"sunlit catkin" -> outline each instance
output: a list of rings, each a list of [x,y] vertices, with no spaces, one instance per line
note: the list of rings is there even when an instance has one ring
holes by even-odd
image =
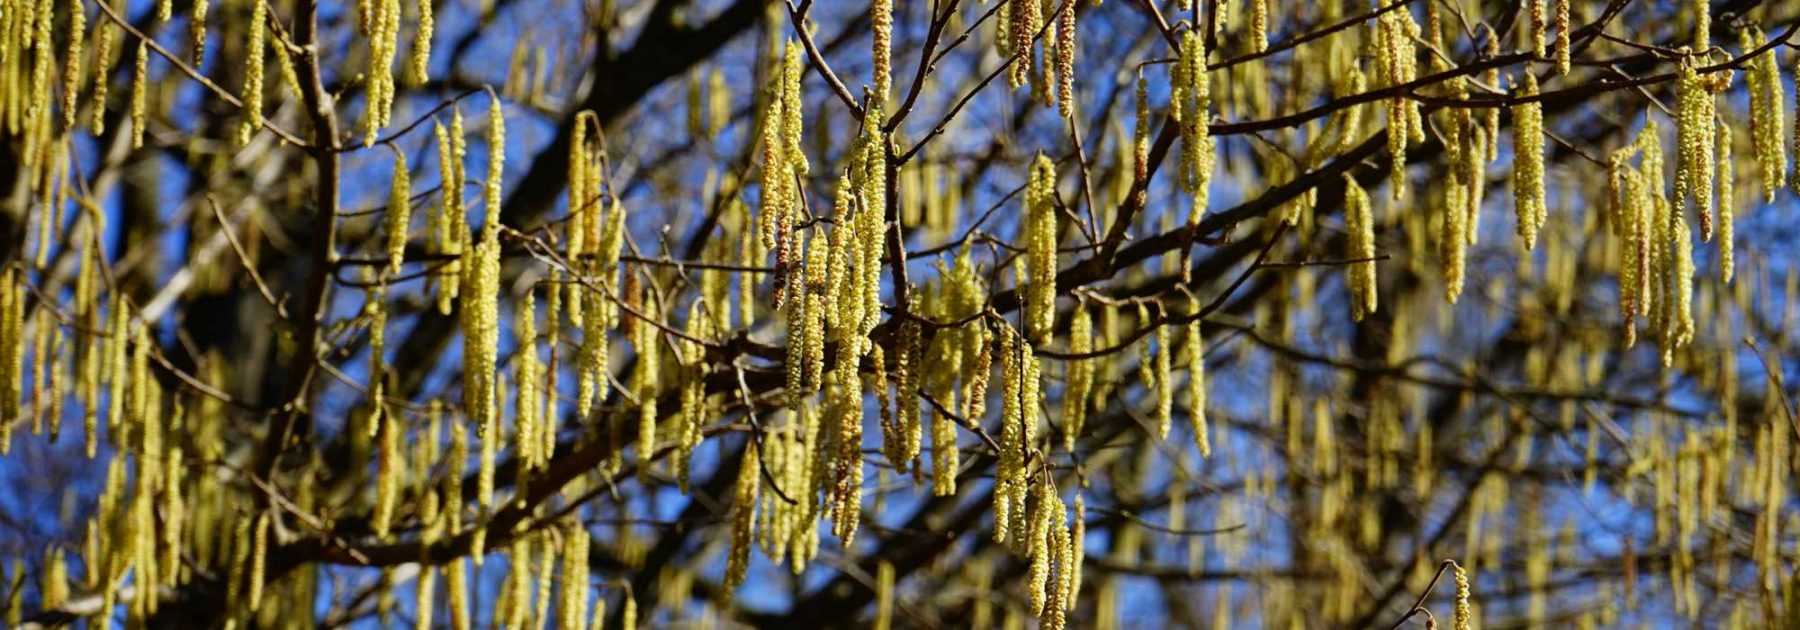
[[[1057,100],[1059,114],[1066,119],[1074,115],[1074,67],[1078,35],[1076,2],[1070,1],[1061,3],[1061,10],[1057,13],[1054,68],[1057,81]]]
[[[1513,178],[1517,231],[1527,250],[1534,248],[1539,230],[1545,217],[1544,158],[1541,102],[1534,100],[1513,106],[1514,122],[1514,165]],[[1515,94],[1519,97],[1533,99],[1538,95],[1538,83],[1535,76],[1529,72],[1523,72],[1522,88]]]
[[[78,99],[83,81],[86,64],[83,58],[83,51],[86,28],[85,12],[82,0],[70,0],[68,15],[67,53],[64,64],[63,101],[63,128],[66,130],[74,127],[78,110]]]
[[[1453,565],[1456,589],[1452,630],[1470,630],[1472,619],[1470,600],[1471,590],[1468,576],[1461,565]]]
[[[1713,196],[1716,173],[1714,130],[1714,99],[1698,72],[1698,61],[1683,57],[1676,84],[1677,112],[1677,169],[1674,187],[1674,211],[1684,213],[1687,201],[1691,200],[1696,207],[1700,222],[1702,240],[1710,240],[1712,235]]]
[[[416,4],[417,14],[417,21],[410,59],[410,75],[417,84],[424,84],[428,77],[428,67],[435,23],[432,0],[418,0]]]
[[[396,148],[393,152],[395,157],[393,165],[384,227],[387,234],[386,246],[388,261],[386,272],[389,276],[398,274],[403,264],[410,223],[411,201],[410,176],[404,152]]]
[[[1758,54],[1748,60],[1746,77],[1750,117],[1750,132],[1765,202],[1773,201],[1777,190],[1786,184],[1788,161],[1783,131],[1785,98],[1783,81],[1780,77],[1776,52],[1772,49]],[[1740,45],[1745,53],[1760,47],[1765,37],[1760,27],[1753,25],[1740,31]]]
[[[732,516],[731,545],[727,563],[723,588],[726,593],[732,593],[742,584],[747,572],[760,484],[760,455],[761,447],[756,444],[754,436],[751,442],[746,443],[737,473]]]
[[[249,40],[246,49],[246,67],[242,98],[244,110],[244,119],[237,131],[236,145],[242,147],[248,144],[255,131],[263,124],[263,95],[265,48],[264,35],[266,28],[266,2],[251,2],[251,15],[248,28]]]
[[[872,52],[873,96],[877,101],[884,102],[889,98],[891,90],[891,45],[893,22],[893,0],[871,0],[869,10],[872,38]]]
[[[1344,188],[1345,220],[1348,247],[1347,256],[1358,261],[1350,263],[1346,280],[1351,297],[1353,318],[1358,321],[1377,310],[1378,304],[1375,265],[1375,244],[1374,227],[1370,201],[1366,193],[1352,175],[1347,173],[1343,176]]]
[[[1716,160],[1718,165],[1717,206],[1718,212],[1719,266],[1721,281],[1727,284],[1732,282],[1734,271],[1734,237],[1736,173],[1732,153],[1734,137],[1730,126],[1721,115],[1715,121]]]
[[[1062,403],[1061,419],[1065,450],[1073,452],[1076,438],[1081,434],[1089,407],[1089,396],[1092,390],[1098,359],[1076,358],[1066,362],[1067,370],[1066,383]],[[1085,304],[1078,304],[1073,310],[1069,334],[1069,352],[1075,356],[1093,352],[1093,329],[1090,312]]]
[[[1179,188],[1193,195],[1193,203],[1188,216],[1189,228],[1198,224],[1208,207],[1210,181],[1214,168],[1214,141],[1210,135],[1211,88],[1207,70],[1205,40],[1190,29],[1182,34],[1180,54],[1171,76],[1171,116],[1179,123],[1183,145],[1177,177]]]
[[[1189,372],[1187,399],[1187,411],[1191,420],[1193,435],[1198,450],[1202,457],[1211,457],[1211,446],[1206,412],[1207,398],[1207,390],[1205,366],[1205,348],[1199,312],[1194,312],[1192,320],[1187,323],[1185,333],[1185,350],[1184,359]]]
[[[1555,0],[1554,26],[1556,30],[1554,45],[1554,54],[1556,68],[1558,75],[1567,75],[1572,65],[1570,7],[1572,0]]]
[[[1055,323],[1056,229],[1056,177],[1054,164],[1045,156],[1040,154],[1034,161],[1026,194],[1026,216],[1024,225],[1027,245],[1026,267],[1029,271],[1029,278],[1020,278],[1026,289],[1025,323],[1032,340],[1043,342],[1053,330]]]
[[[1008,2],[1006,9],[1008,14],[1005,23],[1008,27],[1006,35],[1008,39],[1007,46],[1003,53],[1013,56],[1009,77],[1009,86],[1015,90],[1025,85],[1032,75],[1032,43],[1041,25],[1043,3],[1038,0],[1004,0]]]

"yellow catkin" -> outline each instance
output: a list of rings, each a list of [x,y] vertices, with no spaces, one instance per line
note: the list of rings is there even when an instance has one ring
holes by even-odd
[[[378,457],[377,502],[371,525],[377,538],[386,538],[401,489],[401,480],[403,463],[400,445],[404,429],[394,413],[380,413],[379,453]],[[380,401],[373,401],[379,410]]]
[[[1267,50],[1269,42],[1268,38],[1269,16],[1269,0],[1251,0],[1251,14],[1249,30],[1251,41],[1251,53],[1261,53]]]
[[[137,149],[142,147],[144,135],[147,129],[147,98],[148,84],[147,67],[149,51],[145,43],[140,42],[136,50],[132,86],[129,103],[129,115],[131,123],[131,147]]]
[[[1065,581],[1067,589],[1063,600],[1071,611],[1078,600],[1083,576],[1083,568],[1085,559],[1086,515],[1085,499],[1077,490],[1074,505],[1075,514],[1069,537],[1067,560],[1063,568],[1066,576]]]
[[[1191,421],[1194,440],[1197,448],[1202,457],[1211,457],[1211,444],[1206,412],[1207,400],[1207,390],[1205,366],[1205,347],[1202,331],[1202,324],[1196,311],[1193,319],[1186,324],[1185,354],[1186,364],[1189,374],[1187,397],[1187,411]]]
[[[271,525],[269,515],[265,512],[258,515],[253,526],[252,539],[248,559],[247,593],[246,597],[248,610],[257,610],[260,606],[265,584],[269,529]]]
[[[245,52],[246,69],[242,95],[244,106],[244,119],[237,132],[235,145],[242,147],[248,144],[252,136],[263,123],[263,92],[265,49],[264,40],[267,19],[265,2],[253,2],[248,29],[249,37]]]
[[[1674,186],[1674,210],[1684,213],[1686,204],[1690,199],[1696,207],[1700,222],[1702,240],[1711,240],[1716,171],[1714,129],[1714,99],[1698,72],[1697,61],[1691,58],[1684,58],[1681,64],[1676,85],[1677,103],[1677,171]]]
[[[1008,42],[1003,54],[1015,56],[1009,75],[1009,86],[1015,90],[1024,86],[1031,77],[1032,57],[1031,47],[1042,20],[1041,12],[1042,6],[1040,0],[1009,0],[1007,7],[1008,16],[1006,37]]]
[[[98,136],[104,132],[107,95],[111,80],[111,73],[118,27],[102,19],[97,22],[94,35],[94,79],[92,87],[92,100],[94,104],[89,126],[94,135]],[[45,51],[39,59],[46,62],[49,57],[47,53],[50,16],[45,14],[40,28],[43,36],[38,40],[46,43],[40,48]],[[33,85],[46,86],[44,82],[48,68],[46,63],[43,68],[34,70]],[[51,5],[46,3],[42,6],[47,14]],[[119,3],[111,3],[116,11]]]
[[[431,0],[418,0],[416,4],[417,14],[417,21],[410,59],[410,75],[417,84],[425,84],[429,75],[428,70],[432,40],[434,36],[434,24],[433,5]]]
[[[1732,152],[1733,138],[1732,129],[1721,115],[1715,120],[1716,160],[1718,165],[1717,204],[1718,213],[1719,265],[1721,281],[1727,284],[1732,282],[1734,271],[1734,232],[1736,175]]]
[[[1075,2],[1071,1],[1062,3],[1062,8],[1057,14],[1054,69],[1057,81],[1056,95],[1059,114],[1066,119],[1074,116],[1074,79],[1078,29],[1076,17]]]
[[[648,322],[637,322],[633,330],[636,334],[634,345],[638,353],[638,365],[636,371],[636,395],[639,401],[638,414],[638,456],[640,461],[638,472],[641,480],[648,474],[657,443],[657,429],[658,417],[657,398],[660,392],[660,379],[661,363],[660,330]],[[642,310],[649,316],[654,318],[660,310],[652,292],[647,291]]]
[[[746,444],[740,463],[735,488],[730,549],[724,583],[725,593],[732,593],[743,581],[747,572],[757,505],[756,500],[760,490],[761,447],[753,442]]]
[[[1545,209],[1542,112],[1540,103],[1535,100],[1514,106],[1514,145],[1515,149],[1513,178],[1517,231],[1527,250],[1534,248],[1539,230],[1543,224]],[[1517,93],[1518,97],[1531,98],[1538,94],[1538,83],[1534,75],[1525,71],[1521,88]]]
[[[621,626],[622,630],[636,630],[638,613],[638,607],[636,599],[633,593],[627,588],[623,598],[624,600],[621,615]]]
[[[456,558],[445,567],[445,585],[448,600],[447,604],[452,630],[470,630],[472,626],[467,579],[468,566],[464,558]]]
[[[1067,383],[1062,400],[1062,419],[1065,450],[1073,452],[1076,439],[1081,433],[1086,420],[1095,372],[1095,359],[1076,358],[1067,362]],[[1073,311],[1069,334],[1069,350],[1071,354],[1082,355],[1093,351],[1093,330],[1091,316],[1085,305],[1078,305]]]
[[[1526,33],[1532,54],[1539,58],[1548,57],[1549,47],[1548,22],[1544,4],[1545,0],[1527,0],[1529,16],[1529,22]]]
[[[1171,115],[1179,124],[1183,144],[1177,179],[1178,187],[1194,196],[1188,219],[1188,227],[1193,228],[1208,209],[1211,176],[1214,170],[1215,146],[1208,126],[1211,116],[1211,89],[1206,62],[1207,52],[1204,39],[1191,29],[1183,33],[1179,57],[1172,72]]]
[[[1027,189],[1025,226],[1027,243],[1026,267],[1029,271],[1029,278],[1020,278],[1026,289],[1025,324],[1030,337],[1039,342],[1047,340],[1055,325],[1056,259],[1057,239],[1056,212],[1057,200],[1055,167],[1048,157],[1041,154],[1034,160]]]
[[[891,45],[893,22],[893,0],[871,0],[869,8],[872,36],[872,65],[873,85],[872,94],[877,101],[886,102],[891,93]]]
[[[563,538],[561,584],[559,590],[561,597],[557,610],[561,616],[558,627],[567,630],[579,630],[586,617],[588,605],[588,552],[590,541],[588,532],[573,518],[561,530]]]
[[[549,429],[541,407],[541,391],[544,369],[537,351],[536,309],[534,295],[528,291],[517,300],[514,321],[517,348],[515,358],[515,381],[517,388],[515,427],[516,453],[522,469],[533,470],[542,468],[549,458],[543,446],[547,440],[541,435]]]
[[[1771,49],[1749,59],[1746,78],[1750,107],[1752,145],[1756,158],[1765,202],[1773,202],[1776,191],[1786,184],[1788,161],[1783,135],[1785,94],[1775,52]],[[1746,54],[1761,45],[1765,37],[1760,27],[1752,25],[1740,31],[1740,46]]]
[[[1172,326],[1166,322],[1166,309],[1163,321],[1154,322],[1155,329],[1153,334],[1156,344],[1153,367],[1153,377],[1155,400],[1155,407],[1153,413],[1153,421],[1159,440],[1167,439],[1173,423],[1173,387],[1171,378],[1173,346],[1169,331]]]
[[[63,128],[67,130],[74,127],[78,110],[78,99],[87,64],[83,58],[83,51],[86,28],[85,12],[82,0],[71,0],[69,4],[68,19],[67,52],[64,65],[63,102]]]
[[[1367,194],[1352,175],[1344,174],[1345,223],[1348,247],[1347,256],[1358,261],[1350,263],[1346,280],[1351,296],[1353,318],[1359,322],[1364,316],[1375,312],[1378,306],[1377,283],[1374,258],[1375,254],[1374,225],[1370,201]]]
[[[884,560],[878,563],[876,591],[877,595],[876,616],[874,626],[875,630],[888,630],[892,627],[895,597],[895,569],[891,562]]]
[[[386,273],[391,276],[399,273],[403,264],[410,223],[411,207],[410,175],[404,152],[396,147],[393,152],[395,157],[393,165],[384,227],[387,234],[386,246],[388,261]]]
[[[1457,630],[1470,630],[1472,619],[1470,599],[1471,595],[1471,590],[1468,576],[1462,566],[1453,564],[1456,589],[1452,629]]]
[[[1571,0],[1555,0],[1554,24],[1556,31],[1554,43],[1554,56],[1558,75],[1567,75],[1571,67],[1572,62],[1570,8]]]

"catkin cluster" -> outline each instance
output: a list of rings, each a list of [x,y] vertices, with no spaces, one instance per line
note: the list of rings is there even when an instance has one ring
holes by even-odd
[[[801,48],[798,43],[788,42],[783,55],[780,74],[762,117],[762,202],[760,231],[762,245],[776,254],[778,274],[774,301],[777,309],[787,302],[782,280],[805,254],[792,229],[796,222],[800,200],[797,181],[811,170],[800,141],[803,119],[800,86],[802,70]]]
[[[1413,19],[1411,12],[1402,10],[1383,13],[1377,20],[1373,39],[1370,43],[1374,53],[1377,87],[1387,88],[1409,84],[1417,78],[1418,68],[1415,41],[1422,29]],[[1390,164],[1390,191],[1393,199],[1400,199],[1406,194],[1408,187],[1406,175],[1406,153],[1408,145],[1424,142],[1424,128],[1419,101],[1402,95],[1397,95],[1386,100],[1387,130],[1386,138]]]
[[[1206,61],[1205,40],[1190,29],[1183,34],[1178,58],[1172,71],[1171,116],[1179,125],[1183,146],[1176,179],[1179,187],[1193,196],[1193,204],[1188,216],[1188,226],[1196,226],[1208,208],[1210,180],[1214,169],[1214,141],[1210,135],[1211,90]],[[1147,125],[1145,117],[1140,115],[1140,126]]]
[[[401,7],[400,0],[360,0],[358,4],[363,19],[359,25],[369,41],[367,100],[363,117],[365,137],[364,146],[371,146],[378,136],[380,130],[390,122],[394,93],[393,63],[397,52]]]
[[[1055,165],[1041,153],[1034,161],[1025,196],[1025,221],[1023,225],[1027,252],[1025,263],[1029,278],[1022,277],[1026,298],[1024,316],[1027,330],[1032,339],[1041,342],[1048,338],[1055,326],[1055,299],[1057,232],[1057,201]]]
[[[1032,347],[1013,327],[1002,324],[999,350],[1002,360],[1002,432],[999,442],[1001,450],[996,472],[994,499],[995,541],[1010,544],[1016,552],[1028,549],[1029,523],[1028,500],[1031,489],[1029,463],[1043,460],[1031,456],[1037,451],[1039,383],[1039,366]]]
[[[1677,169],[1674,185],[1674,202],[1676,211],[1684,213],[1687,202],[1692,201],[1697,210],[1703,240],[1711,240],[1716,170],[1715,107],[1712,93],[1698,72],[1696,58],[1689,56],[1682,59],[1676,85],[1677,111]]]
[[[1748,60],[1746,78],[1750,107],[1750,132],[1765,201],[1773,201],[1776,193],[1786,182],[1788,163],[1783,131],[1785,96],[1775,51],[1771,49],[1758,54]],[[1766,37],[1759,26],[1752,25],[1740,31],[1740,45],[1746,53],[1760,46]]]
[[[488,204],[480,240],[463,268],[460,319],[465,341],[463,403],[470,422],[478,428],[482,444],[477,500],[484,509],[492,504],[494,468],[499,443],[500,381],[497,369],[499,338],[500,248],[498,190],[502,163],[499,159],[504,141],[504,124],[498,100],[492,100],[487,128],[490,151],[487,182]]]
[[[1542,106],[1540,102],[1532,100],[1513,107],[1514,152],[1513,187],[1515,200],[1516,228],[1527,250],[1534,249],[1539,232],[1546,218],[1544,174],[1544,155]],[[1518,96],[1529,99],[1537,96],[1539,90],[1536,76],[1525,71]]]

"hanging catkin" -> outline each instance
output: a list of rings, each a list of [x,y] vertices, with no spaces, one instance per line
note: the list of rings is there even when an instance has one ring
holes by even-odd
[[[388,260],[386,275],[393,276],[399,273],[403,264],[410,223],[411,202],[410,175],[404,152],[396,147],[393,151],[395,157],[390,184],[390,189],[384,227],[387,234],[387,242],[386,247]]]
[[[255,131],[261,127],[263,119],[263,92],[265,51],[264,34],[266,27],[266,2],[252,2],[251,18],[248,24],[249,36],[246,50],[247,60],[242,98],[244,105],[244,120],[238,129],[235,144],[240,147],[247,145]],[[103,60],[96,86],[96,102],[104,103],[103,89],[107,79]],[[109,32],[103,29],[96,47],[103,51],[109,47],[110,38],[103,35]],[[104,106],[95,109],[103,112]],[[97,112],[95,120],[100,120]]]
[[[1187,397],[1187,409],[1192,425],[1193,436],[1198,450],[1202,457],[1210,457],[1211,447],[1208,424],[1206,415],[1207,391],[1205,365],[1205,348],[1200,317],[1199,305],[1196,301],[1185,331],[1185,361],[1189,374]]]
[[[761,447],[756,444],[754,436],[751,442],[746,443],[738,468],[733,505],[731,537],[731,543],[723,586],[726,593],[732,593],[742,584],[747,572],[760,485]]]
[[[873,86],[872,93],[877,102],[885,103],[890,96],[892,79],[891,74],[891,45],[893,22],[893,0],[870,0],[869,10],[872,35],[872,64]]]
[[[1055,296],[1057,232],[1056,222],[1057,204],[1055,167],[1048,157],[1041,154],[1034,160],[1026,192],[1025,237],[1027,246],[1026,267],[1029,271],[1029,278],[1020,277],[1026,291],[1026,327],[1032,339],[1041,342],[1048,338],[1055,326]]]
[[[1075,2],[1069,1],[1061,4],[1061,9],[1057,14],[1054,69],[1057,81],[1056,97],[1060,115],[1065,118],[1074,116],[1074,67],[1076,52],[1078,31],[1076,17]]]
[[[1726,284],[1732,283],[1734,268],[1734,232],[1736,175],[1732,152],[1734,139],[1731,126],[1727,124],[1721,111],[1715,120],[1716,161],[1718,165],[1717,202],[1718,215],[1719,263],[1721,281]]]
[[[1537,77],[1526,71],[1517,96],[1531,100],[1513,107],[1514,119],[1514,163],[1513,182],[1517,228],[1527,250],[1533,249],[1545,217],[1544,171],[1541,103],[1534,99],[1538,93]]]
[[[82,0],[70,0],[68,15],[67,53],[64,64],[63,101],[63,129],[67,131],[75,126],[78,109],[78,100],[87,64],[83,59],[83,51],[86,28],[85,12]],[[196,3],[197,10],[203,11],[202,3]]]
[[[1697,62],[1691,57],[1684,57],[1680,65],[1676,87],[1677,109],[1677,169],[1674,187],[1674,210],[1685,213],[1686,203],[1691,200],[1696,207],[1700,222],[1702,240],[1710,240],[1712,235],[1713,196],[1716,173],[1714,127],[1714,99],[1698,73]]]
[[[1062,403],[1061,420],[1065,450],[1073,452],[1076,439],[1082,432],[1089,406],[1089,396],[1094,380],[1096,359],[1076,358],[1066,362],[1067,374]],[[1077,356],[1093,352],[1093,330],[1091,316],[1085,304],[1078,304],[1073,310],[1069,334],[1069,353]]]
[[[1348,248],[1347,256],[1358,261],[1350,263],[1346,281],[1351,297],[1353,318],[1357,321],[1376,311],[1378,304],[1375,268],[1375,247],[1374,226],[1370,201],[1366,193],[1353,176],[1347,173],[1343,176],[1345,208],[1345,224]]]
[[[1783,135],[1785,94],[1775,52],[1771,48],[1748,59],[1746,77],[1750,116],[1750,131],[1765,202],[1773,201],[1777,190],[1786,184],[1788,161]],[[1740,46],[1746,54],[1760,46],[1765,36],[1760,26],[1752,25],[1740,31]]]
[[[1206,211],[1209,201],[1209,186],[1214,167],[1214,141],[1210,135],[1211,90],[1206,62],[1207,54],[1204,40],[1191,29],[1183,33],[1180,51],[1171,76],[1171,117],[1179,123],[1183,145],[1177,179],[1179,187],[1193,196],[1193,203],[1188,216],[1188,227],[1195,227]],[[1140,115],[1140,125],[1148,124]]]

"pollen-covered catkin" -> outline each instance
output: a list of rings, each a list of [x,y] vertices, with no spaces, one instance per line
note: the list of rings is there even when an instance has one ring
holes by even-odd
[[[244,119],[236,134],[236,145],[240,147],[247,145],[255,131],[263,124],[263,94],[265,50],[264,35],[266,28],[266,2],[253,2],[249,24],[249,39],[246,49],[246,66],[242,100],[244,104]],[[96,86],[104,85],[106,78],[103,73]],[[103,103],[103,98],[97,94],[96,99]],[[96,107],[101,111],[105,107]]]
[[[1716,174],[1714,128],[1714,98],[1698,72],[1698,62],[1689,57],[1684,57],[1681,63],[1676,85],[1677,103],[1677,170],[1674,188],[1674,211],[1683,212],[1689,199],[1696,207],[1700,222],[1702,240],[1710,240],[1712,235],[1713,196]]]
[[[1776,52],[1772,49],[1758,54],[1748,60],[1746,75],[1747,90],[1750,103],[1750,132],[1765,202],[1773,202],[1776,191],[1786,184],[1788,161],[1783,131],[1785,98],[1783,81],[1780,75]],[[1766,37],[1760,27],[1753,25],[1740,31],[1740,45],[1745,53],[1758,48]]]
[[[886,102],[891,92],[891,45],[893,22],[893,0],[871,0],[869,10],[872,35],[872,51],[873,97],[880,102]]]
[[[1177,177],[1179,188],[1193,195],[1193,203],[1188,216],[1188,227],[1196,226],[1208,208],[1209,188],[1215,160],[1215,145],[1209,129],[1211,105],[1211,91],[1206,62],[1205,40],[1190,29],[1183,34],[1179,57],[1172,70],[1171,115],[1179,124],[1183,146]],[[1148,124],[1140,116],[1140,125]]]
[[[86,66],[83,56],[83,51],[86,28],[85,12],[82,0],[69,0],[68,21],[67,54],[65,58],[63,92],[63,128],[67,130],[74,127],[78,110],[78,100]],[[197,10],[203,11],[203,2],[196,2]]]
[[[1251,0],[1251,14],[1249,30],[1251,38],[1251,53],[1262,53],[1267,50],[1269,42],[1268,38],[1269,16],[1269,0]]]
[[[1718,213],[1719,264],[1721,281],[1727,284],[1732,282],[1734,271],[1734,232],[1736,175],[1732,152],[1734,140],[1731,127],[1721,115],[1715,122],[1716,158],[1718,165],[1717,203]]]
[[[1471,590],[1468,577],[1462,566],[1453,564],[1456,589],[1452,630],[1470,630],[1472,619],[1470,600]]]
[[[1026,326],[1032,339],[1041,343],[1052,333],[1055,323],[1056,229],[1056,208],[1057,200],[1055,167],[1048,157],[1041,154],[1034,160],[1026,194],[1026,220],[1025,225],[1027,248],[1026,267],[1029,277],[1019,279],[1025,286],[1027,299]]]
[[[410,59],[410,75],[415,83],[424,84],[428,78],[428,67],[435,24],[432,0],[418,0],[416,4],[417,14],[417,21]]]
[[[404,152],[396,147],[393,152],[395,156],[391,178],[387,211],[385,215],[386,246],[388,261],[386,272],[389,276],[398,275],[403,264],[411,217],[411,204],[410,175]]]
[[[264,512],[258,515],[252,528],[252,539],[248,557],[247,608],[253,610],[258,609],[263,595],[266,573],[266,563],[268,551],[268,541],[270,522],[268,514]]]
[[[754,436],[751,442],[746,443],[737,474],[735,489],[732,519],[731,544],[724,581],[724,591],[729,594],[742,584],[747,572],[760,485],[760,458],[762,447],[758,445]]]
[[[1062,3],[1062,8],[1057,17],[1054,69],[1057,81],[1057,90],[1056,95],[1059,114],[1066,119],[1074,115],[1074,68],[1078,31],[1076,17],[1075,2],[1071,1]]]
[[[1378,304],[1375,268],[1375,246],[1374,227],[1370,201],[1367,194],[1353,176],[1347,173],[1343,177],[1344,184],[1345,220],[1348,249],[1347,256],[1358,261],[1350,263],[1346,281],[1351,295],[1353,318],[1357,321],[1376,311]]]
[[[1061,409],[1061,420],[1065,450],[1073,452],[1076,438],[1081,434],[1086,418],[1096,367],[1096,360],[1088,358],[1075,358],[1066,362],[1067,374]],[[1084,304],[1078,304],[1073,310],[1069,334],[1069,353],[1078,356],[1093,352],[1093,328],[1090,314]]]
[[[1554,16],[1556,32],[1554,43],[1554,52],[1556,68],[1558,75],[1567,75],[1571,67],[1572,62],[1571,39],[1570,4],[1573,0],[1555,0],[1555,11]]]
[[[149,51],[146,44],[141,41],[136,50],[131,93],[129,99],[129,116],[131,123],[131,147],[137,149],[142,147],[144,135],[147,128],[147,99],[148,79],[147,71]]]
[[[1193,435],[1198,451],[1202,457],[1210,457],[1211,449],[1208,424],[1206,415],[1207,395],[1205,364],[1205,349],[1199,310],[1199,305],[1195,303],[1195,312],[1191,314],[1192,319],[1186,324],[1185,335],[1185,360],[1189,373],[1187,397],[1187,411],[1191,420]]]
[[[1015,90],[1025,85],[1031,78],[1033,63],[1032,43],[1041,25],[1043,3],[1038,0],[1007,0],[1009,42],[1004,54],[1016,56],[1010,68],[1009,81],[1010,87]]]
[[[1514,106],[1514,146],[1515,150],[1513,180],[1517,230],[1527,250],[1534,249],[1539,230],[1545,218],[1545,203],[1542,112],[1540,102],[1533,101]],[[1539,91],[1536,76],[1526,71],[1518,95],[1522,97],[1535,97]]]

